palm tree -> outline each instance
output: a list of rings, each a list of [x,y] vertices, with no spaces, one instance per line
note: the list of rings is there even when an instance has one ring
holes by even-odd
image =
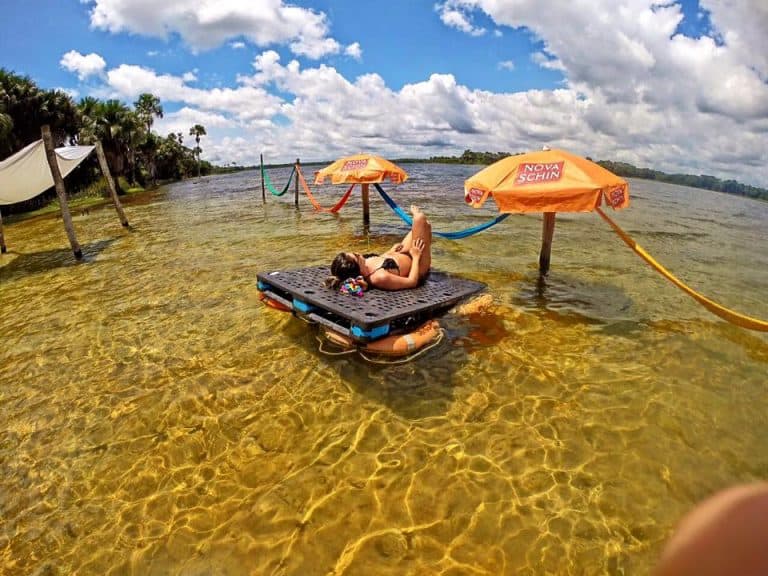
[[[173,133],[169,133],[165,139],[153,136],[157,141],[157,160],[158,172],[161,178],[171,178],[178,179],[186,177],[189,158],[188,149],[182,146],[179,140],[180,134]]]
[[[152,135],[151,129],[155,117],[163,118],[163,110],[159,98],[149,93],[142,93],[134,104],[135,112],[140,122],[142,122],[146,130],[144,141],[140,143],[142,149],[146,156],[150,177],[153,185],[156,185],[157,180],[156,175],[157,171],[156,166],[156,142]]]
[[[79,117],[74,104],[69,96],[63,92],[55,90],[49,91],[42,90],[28,77],[22,77],[0,67],[0,157],[9,154],[40,138],[40,129],[43,124],[50,124],[57,145],[63,143],[67,136],[72,137],[79,131]]]
[[[39,112],[40,127],[44,124],[50,125],[56,144],[73,143],[80,128],[80,116],[71,96],[60,90],[43,91]],[[35,132],[39,133],[39,126]]]
[[[193,152],[195,153],[197,160],[197,165],[198,179],[200,176],[200,154],[202,150],[199,145],[201,136],[206,135],[206,131],[204,127],[199,124],[195,124],[190,130],[189,134],[192,136],[195,136],[196,146]]]
[[[97,122],[99,115],[99,111],[101,103],[98,99],[89,96],[81,99],[77,106],[79,112],[81,117],[81,126],[77,141],[84,143],[92,142],[97,139]]]
[[[0,87],[0,150],[10,148],[10,140],[13,127],[13,121],[10,115],[5,112],[5,107],[3,103],[3,97],[2,90]]]
[[[89,98],[85,98],[80,101],[79,109],[83,119],[83,128],[80,134],[80,140],[84,143],[92,143],[97,139],[101,141],[107,161],[111,171],[117,182],[117,176],[125,176],[127,164],[132,166],[131,158],[136,142],[135,134],[139,131],[140,123],[135,113],[124,104],[117,100],[100,101]],[[121,192],[119,184],[117,184],[119,193]]]
[[[163,110],[159,98],[149,93],[142,93],[134,104],[135,112],[146,128],[147,133],[151,132],[151,128],[155,117],[163,118]]]

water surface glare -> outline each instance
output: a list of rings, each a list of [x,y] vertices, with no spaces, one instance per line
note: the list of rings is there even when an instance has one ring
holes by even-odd
[[[123,230],[112,207],[75,213],[75,226],[86,260],[74,263],[60,220],[51,216],[5,226],[10,253],[0,258],[0,574],[160,575],[647,574],[680,515],[718,488],[768,477],[767,336],[726,325],[661,278],[625,247],[597,214],[558,214],[549,277],[539,282],[537,271],[542,216],[515,216],[481,234],[459,241],[435,239],[434,266],[487,283],[495,303],[485,314],[448,314],[440,321],[448,337],[436,348],[413,363],[391,366],[370,365],[356,356],[329,357],[318,352],[314,327],[260,304],[255,283],[257,271],[328,263],[338,250],[381,251],[404,233],[404,227],[378,196],[372,194],[370,237],[362,232],[359,192],[337,216],[314,213],[304,197],[297,212],[291,194],[262,203],[257,172],[191,180],[125,200],[132,231]],[[632,205],[614,217],[651,254],[700,292],[744,313],[768,319],[768,204],[728,195],[643,181],[631,181]],[[412,179],[389,192],[403,207],[414,201],[426,210],[436,230],[459,230],[493,217],[492,207],[475,212],[462,203],[462,183],[478,166],[405,165]],[[317,198],[329,207],[342,195],[342,188],[324,186]],[[288,177],[286,169],[269,171],[277,187]]]

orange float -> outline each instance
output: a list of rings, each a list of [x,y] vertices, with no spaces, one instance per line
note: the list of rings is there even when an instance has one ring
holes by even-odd
[[[260,300],[270,307],[277,310],[289,312],[293,309],[275,300],[270,298],[264,294],[260,292]]]
[[[329,329],[324,330],[325,337],[334,344],[343,348],[356,348],[360,351],[385,356],[400,357],[415,353],[426,346],[435,342],[442,336],[442,331],[437,320],[428,321],[413,332],[393,335],[360,345],[356,344],[351,338]]]

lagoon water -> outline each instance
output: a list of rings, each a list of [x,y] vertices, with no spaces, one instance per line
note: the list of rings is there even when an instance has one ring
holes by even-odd
[[[86,260],[74,263],[60,220],[52,216],[5,226],[10,253],[0,257],[0,573],[5,575],[126,574],[146,575],[571,574],[648,574],[680,515],[718,488],[768,477],[768,337],[721,322],[660,277],[632,253],[596,214],[558,214],[550,274],[542,283],[537,274],[541,216],[514,216],[485,232],[461,241],[435,239],[434,267],[485,282],[494,301],[487,313],[443,316],[444,341],[419,359],[402,365],[374,365],[354,356],[327,356],[318,351],[315,328],[259,303],[256,272],[328,263],[338,250],[379,251],[395,242],[405,228],[373,192],[370,236],[362,230],[359,193],[336,216],[313,212],[304,196],[295,211],[292,194],[262,204],[258,173],[251,172],[187,181],[125,200],[132,231],[123,230],[111,206],[75,213],[75,226]],[[768,319],[768,204],[714,192],[632,180],[630,208],[612,215],[642,246],[692,287],[733,309]],[[462,183],[478,166],[405,165],[412,178],[401,187],[386,187],[401,205],[421,204],[438,230],[458,230],[493,217],[492,207],[475,212],[462,201]],[[343,191],[327,185],[317,192],[321,203],[332,205]],[[269,171],[277,186],[284,183],[288,170]]]

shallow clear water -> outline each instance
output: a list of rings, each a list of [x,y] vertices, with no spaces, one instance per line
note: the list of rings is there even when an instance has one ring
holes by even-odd
[[[0,574],[646,574],[680,515],[711,492],[728,485],[768,477],[767,336],[726,325],[661,278],[628,249],[596,214],[558,215],[549,277],[540,283],[537,271],[541,216],[514,216],[485,232],[461,241],[435,240],[434,267],[486,282],[495,302],[487,314],[450,314],[440,320],[448,338],[415,362],[396,366],[370,365],[356,356],[330,357],[318,352],[314,327],[260,304],[255,283],[257,271],[327,263],[340,249],[381,251],[405,232],[383,202],[372,193],[370,238],[363,234],[358,193],[338,216],[314,213],[303,196],[297,213],[291,193],[262,205],[257,172],[183,182],[125,202],[132,231],[122,230],[113,208],[75,213],[75,227],[86,257],[75,264],[60,221],[52,217],[5,226],[10,253],[0,259]],[[717,193],[632,180],[632,205],[614,217],[645,249],[695,289],[740,312],[768,319],[768,204]],[[423,205],[436,230],[458,230],[492,217],[492,209],[473,211],[462,203],[462,182],[477,166],[407,165],[411,180],[389,191],[401,205]],[[326,186],[317,195],[326,206],[336,202],[343,189]],[[271,170],[276,186],[284,183],[288,170]]]

